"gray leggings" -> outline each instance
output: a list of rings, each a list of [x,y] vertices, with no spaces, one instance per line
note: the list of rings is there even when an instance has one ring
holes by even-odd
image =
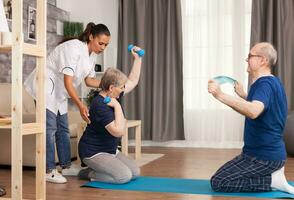
[[[137,165],[134,160],[124,155],[120,152],[118,154],[100,153],[89,158],[84,158],[83,161],[89,168],[85,170],[87,170],[87,177],[94,181],[98,181],[110,183],[121,184],[129,182],[132,179],[136,178],[140,173],[140,169]]]

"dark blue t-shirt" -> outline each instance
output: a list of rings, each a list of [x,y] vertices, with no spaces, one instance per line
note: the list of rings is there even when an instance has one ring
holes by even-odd
[[[115,120],[114,109],[103,102],[104,97],[98,94],[93,100],[90,107],[89,111],[91,123],[87,125],[86,129],[84,133],[79,142],[79,155],[82,161],[86,157],[90,157],[98,153],[103,152],[109,153],[111,154],[115,154],[118,146],[119,138],[118,138],[110,134],[105,127],[110,123]],[[121,96],[122,98],[123,92],[118,100],[120,102]]]
[[[283,139],[283,132],[287,115],[287,101],[285,92],[283,87],[280,81],[277,77],[271,76],[268,76],[257,79],[252,85],[249,92],[247,99],[249,101],[257,100],[264,104],[264,110],[257,119],[251,119],[246,117],[245,121],[244,138],[244,144],[243,151],[244,153],[258,158],[262,160],[273,160],[278,161],[286,159],[286,154],[285,145]]]

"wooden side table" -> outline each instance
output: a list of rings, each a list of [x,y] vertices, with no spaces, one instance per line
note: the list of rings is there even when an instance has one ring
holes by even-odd
[[[141,120],[127,120],[127,127],[126,134],[123,136],[122,137],[121,144],[122,142],[122,153],[126,155],[128,155],[128,129],[131,128],[135,128],[135,158],[136,160],[140,158],[141,156]]]

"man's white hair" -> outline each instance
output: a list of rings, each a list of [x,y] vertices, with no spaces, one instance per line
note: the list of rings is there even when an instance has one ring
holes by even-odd
[[[270,66],[272,66],[276,64],[277,60],[277,52],[273,45],[271,43],[267,42],[260,42],[262,43],[257,43],[256,46],[260,47],[258,48],[258,52],[263,56],[265,56],[268,60]]]

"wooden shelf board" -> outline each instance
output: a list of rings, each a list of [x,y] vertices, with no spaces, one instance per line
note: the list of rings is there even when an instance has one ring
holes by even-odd
[[[34,44],[24,43],[23,46],[23,53],[27,55],[35,56],[40,57],[44,57],[45,55],[44,56],[44,51],[38,46]]]
[[[23,131],[22,135],[29,135],[34,134],[41,133],[43,132],[42,125],[43,124],[37,123],[26,123],[24,124],[23,125]]]
[[[0,200],[11,200],[13,198],[1,197],[0,196]],[[26,200],[28,199],[24,199],[22,200]]]
[[[0,118],[0,126],[5,126],[11,124],[11,117],[3,117],[5,118]]]
[[[0,45],[0,52],[3,53],[7,53],[11,52],[12,46],[10,45]]]
[[[33,134],[42,133],[43,131],[43,129],[42,124],[38,123],[24,123],[22,126],[22,135],[29,135]],[[11,124],[8,124],[4,125],[0,125],[0,129],[10,129],[12,128]]]
[[[0,129],[11,129],[11,125],[0,125]]]
[[[43,54],[45,54],[43,50],[38,46],[34,44],[24,43],[23,44],[23,53],[27,55],[35,56],[40,57],[44,57],[45,55]],[[11,45],[7,45],[3,46],[3,45],[1,46],[0,44],[0,52],[3,53],[10,53],[12,49],[12,46]]]

